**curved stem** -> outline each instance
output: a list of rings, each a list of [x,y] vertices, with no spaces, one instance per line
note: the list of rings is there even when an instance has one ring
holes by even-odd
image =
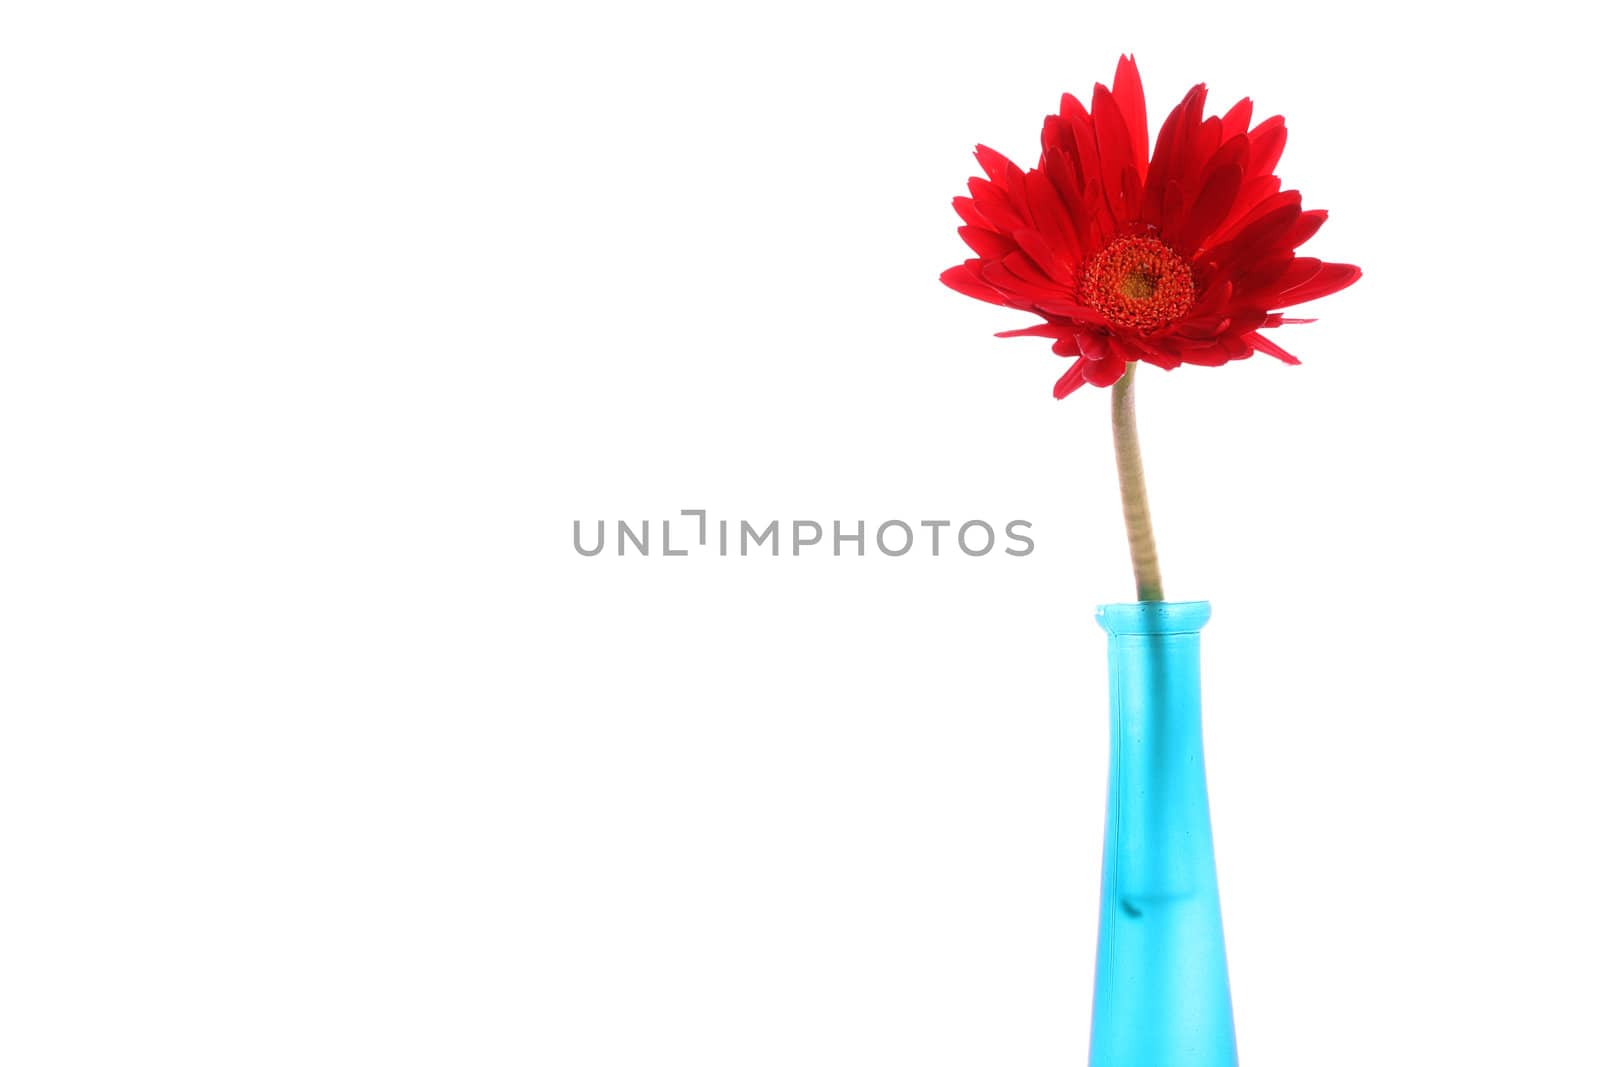
[[[1160,601],[1164,598],[1136,425],[1133,382],[1136,363],[1129,362],[1125,373],[1112,387],[1112,420],[1116,459],[1124,518],[1139,601]]]

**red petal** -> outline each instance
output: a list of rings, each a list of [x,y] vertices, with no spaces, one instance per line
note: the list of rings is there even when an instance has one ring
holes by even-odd
[[[1002,258],[1003,265],[1025,285],[1038,289],[1047,298],[1057,298],[1061,293],[1061,286],[1041,269],[1031,258],[1020,252],[1013,252]]]
[[[1298,209],[1301,205],[1301,194],[1296,190],[1284,190],[1262,198],[1247,212],[1228,224],[1227,228],[1219,233],[1211,246],[1218,249],[1225,243],[1236,239],[1248,228],[1262,219],[1291,204]]]
[[[1254,176],[1270,174],[1278,163],[1286,142],[1286,131],[1283,116],[1272,116],[1259,124],[1250,132],[1251,152],[1250,172]]]
[[[1140,210],[1143,193],[1142,181],[1133,165],[1124,167],[1121,175],[1122,185],[1122,202],[1124,206],[1124,221],[1130,221],[1137,218]]]
[[[1053,392],[1057,399],[1063,398],[1082,386],[1085,382],[1084,367],[1086,361],[1080,360],[1071,367],[1055,384]]]
[[[973,200],[969,197],[955,197],[953,201],[953,206],[956,212],[963,222],[969,225],[988,226],[982,216],[977,210]]]
[[[1187,144],[1204,104],[1205,86],[1201,84],[1193,87],[1172,111],[1163,124],[1155,142],[1146,178],[1146,188],[1164,191],[1168,182],[1181,180]],[[1141,214],[1142,220],[1151,224],[1159,224],[1161,220],[1162,195],[1153,199],[1147,195]]]
[[[1104,177],[1102,173],[1099,153],[1091,123],[1075,123],[1072,127],[1072,153],[1077,160],[1083,177],[1083,183],[1086,194],[1085,199],[1093,208],[1102,209],[1106,206],[1098,201],[1098,194],[1092,198],[1088,193],[1089,189],[1100,190],[1104,188]]]
[[[981,260],[972,259],[960,266],[948,269],[940,275],[940,282],[962,294],[994,304],[1009,305],[1007,298],[998,292],[991,286],[981,281],[975,274],[975,265],[982,264]]]
[[[1017,245],[1011,240],[986,229],[970,226],[958,227],[958,234],[974,253],[983,258],[1000,258],[1016,250]]]
[[[1297,358],[1276,344],[1257,333],[1243,334],[1243,339],[1255,347],[1256,349],[1292,365],[1298,365],[1302,362]]]
[[[1279,281],[1280,285],[1280,292],[1292,289],[1314,278],[1321,271],[1323,264],[1321,260],[1313,257],[1297,257]]]
[[[1104,335],[1088,331],[1081,331],[1074,335],[1078,346],[1085,358],[1091,361],[1102,361],[1110,357],[1110,351]]]
[[[1072,94],[1068,93],[1062,96],[1060,103],[1059,114],[1061,118],[1069,124],[1077,122],[1088,123],[1090,118],[1089,113],[1082,103]]]
[[[1051,246],[1035,230],[1018,230],[1014,235],[1016,246],[1053,281],[1064,288],[1076,288],[1076,269],[1072,262],[1062,260]]]
[[[1091,384],[1102,387],[1113,385],[1122,377],[1127,368],[1126,360],[1115,357],[1098,360],[1086,361],[1080,365],[1084,368],[1084,377]]]
[[[1338,291],[1352,284],[1361,277],[1361,270],[1352,264],[1323,263],[1321,268],[1311,280],[1283,293],[1281,299],[1275,302],[1275,306],[1286,306],[1306,302]]]
[[[1221,167],[1213,172],[1186,214],[1181,227],[1173,236],[1174,247],[1181,255],[1200,248],[1230,213],[1243,181],[1243,170],[1237,165],[1229,164]]]
[[[1096,228],[1094,215],[1085,200],[1084,191],[1076,176],[1073,162],[1067,152],[1052,150],[1046,154],[1043,169],[1050,186],[1060,200],[1065,218],[1075,238],[1081,257],[1086,249],[1093,247]]]
[[[1148,136],[1146,103],[1140,77],[1132,56],[1122,56],[1119,62],[1113,84],[1112,93],[1127,127],[1131,152],[1135,161],[1134,165],[1141,182],[1145,176],[1148,164]]]
[[[1023,328],[1004,331],[995,334],[996,338],[1039,337],[1055,339],[1070,338],[1074,331],[1074,327],[1068,324],[1046,322]]]
[[[1288,287],[1282,281],[1296,261],[1292,255],[1286,252],[1255,261],[1235,278],[1235,290],[1239,303],[1250,303],[1250,298],[1268,290],[1278,292]]]
[[[1040,300],[1037,307],[1042,312],[1075,320],[1080,324],[1101,325],[1108,325],[1107,320],[1097,312],[1089,308],[1077,305],[1064,300]]]
[[[990,180],[1002,184],[1007,184],[1014,175],[1020,178],[1021,168],[998,152],[982,144],[976,146],[974,153],[980,165]]]
[[[981,217],[984,223],[998,232],[1007,232],[1029,225],[1013,204],[1005,188],[979,178],[971,178],[967,184],[974,204],[974,209]]]
[[[1070,163],[1074,173],[1073,184],[1081,188],[1084,181],[1084,173],[1077,152],[1073,130],[1080,126],[1089,127],[1091,118],[1081,103],[1072,94],[1063,94],[1061,101],[1060,113],[1052,121],[1047,119],[1046,129],[1047,137],[1042,145],[1044,155],[1048,155],[1052,150],[1059,150]]]
[[[1247,132],[1253,107],[1252,101],[1247,97],[1237,102],[1223,117],[1223,136],[1225,140]]]
[[[1230,360],[1222,346],[1218,344],[1184,351],[1181,362],[1203,366],[1221,366]]]
[[[1082,259],[1083,253],[1075,227],[1063,203],[1046,174],[1041,170],[1034,170],[1027,173],[1024,185],[1027,202],[1038,227],[1039,234],[1063,259],[1074,262]]]
[[[1304,211],[1299,219],[1284,238],[1284,242],[1288,248],[1295,248],[1309,240],[1320,228],[1328,216],[1327,210]]]
[[[1129,131],[1111,91],[1104,86],[1097,84],[1094,91],[1092,113],[1097,149],[1100,160],[1102,181],[1112,213],[1120,223],[1132,217],[1138,205],[1124,199],[1123,170],[1136,167],[1132,151]]]
[[[1212,315],[1204,317],[1185,320],[1173,325],[1173,332],[1188,339],[1212,341],[1227,328],[1231,321],[1229,317],[1221,315]]]
[[[1233,294],[1233,284],[1225,280],[1219,282],[1206,291],[1189,311],[1190,317],[1195,318],[1216,314],[1229,303]]]
[[[1165,370],[1173,370],[1180,366],[1182,361],[1175,356],[1151,344],[1145,344],[1141,360]]]
[[[1120,337],[1114,335],[1108,338],[1108,344],[1113,354],[1114,359],[1121,360],[1124,364],[1139,360],[1143,354],[1144,348],[1132,337]]]

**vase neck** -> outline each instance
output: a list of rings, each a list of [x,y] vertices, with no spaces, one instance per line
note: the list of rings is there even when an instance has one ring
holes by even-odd
[[[1210,620],[1212,606],[1206,601],[1143,601],[1135,603],[1103,604],[1096,611],[1096,620],[1107,633],[1116,636],[1146,635],[1151,636],[1196,633]]]
[[[1170,736],[1166,745],[1198,745],[1199,693],[1199,631],[1210,618],[1210,604],[1203,602],[1147,602],[1101,606],[1096,619],[1108,635],[1108,659],[1112,714],[1121,731],[1131,730],[1141,738],[1152,728]]]

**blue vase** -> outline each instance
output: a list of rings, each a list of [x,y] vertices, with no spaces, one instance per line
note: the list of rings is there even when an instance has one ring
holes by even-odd
[[[1148,602],[1100,606],[1096,617],[1109,639],[1111,752],[1090,1057],[1090,1067],[1236,1067],[1238,1061],[1220,909],[1202,745],[1199,679],[1199,631],[1211,616],[1208,602]]]

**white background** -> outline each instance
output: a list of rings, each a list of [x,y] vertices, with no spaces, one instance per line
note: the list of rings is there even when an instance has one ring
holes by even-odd
[[[1388,5],[900,4],[7,4],[0,34],[0,1059],[9,1064],[917,1065],[1082,1063],[1087,1045],[1107,740],[1100,602],[1129,599],[1103,391],[1050,399],[1062,363],[1043,341],[993,339],[1030,318],[945,291],[935,276],[964,256],[952,210],[979,140],[1026,162],[1061,91],[1086,95],[1130,49],[1143,69],[1154,127],[1193,81],[1289,118],[1281,175],[1333,218],[1306,251],[1362,265],[1366,278],[1277,335],[1305,366],[1267,360],[1141,375],[1141,417],[1169,596],[1214,602],[1204,642],[1212,799],[1241,1051],[1249,1065],[1596,1063],[1594,523],[1596,187],[1589,38],[1543,3],[1490,18]],[[580,558],[571,521],[663,519],[686,507],[737,520],[1030,519],[1039,548],[1029,557]]]

